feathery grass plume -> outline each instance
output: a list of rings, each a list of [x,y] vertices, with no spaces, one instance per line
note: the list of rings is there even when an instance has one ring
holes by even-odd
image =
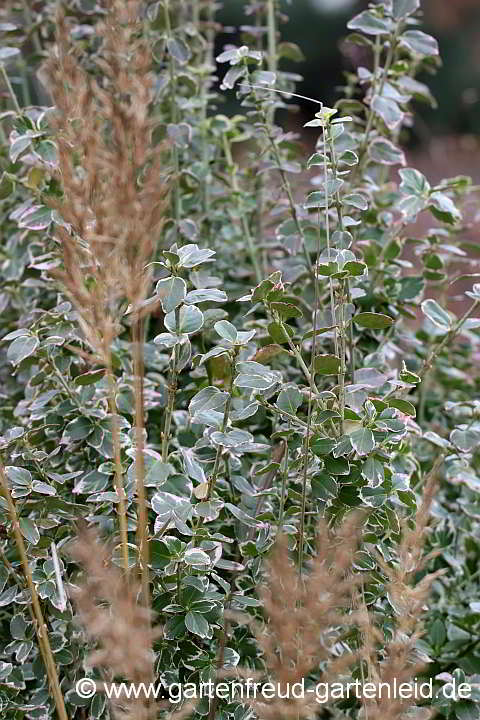
[[[268,621],[264,631],[256,631],[257,641],[263,654],[267,671],[282,688],[302,680],[316,667],[325,665],[324,681],[337,677],[356,661],[353,655],[335,656],[331,650],[338,638],[336,628],[354,621],[354,614],[348,612],[351,607],[352,595],[360,579],[352,574],[353,559],[361,538],[362,516],[352,513],[337,529],[331,530],[324,521],[319,522],[317,536],[317,552],[312,561],[309,574],[300,577],[290,560],[286,536],[280,536],[267,564],[268,580],[260,592]],[[319,708],[311,696],[296,700],[275,698],[270,704],[262,704],[259,710],[262,717],[268,718],[279,717],[284,718],[310,715],[313,707]]]
[[[89,73],[84,69],[76,48],[71,45],[66,18],[60,11],[57,21],[57,54],[50,59],[51,90],[56,108],[53,123],[57,134],[59,175],[65,197],[54,205],[68,227],[60,227],[58,232],[64,255],[64,270],[59,276],[79,312],[86,337],[102,358],[108,356],[111,341],[119,329],[119,319],[125,311],[121,301],[126,300],[137,310],[148,294],[151,277],[146,267],[154,252],[167,205],[168,171],[164,166],[164,147],[152,142],[153,126],[149,111],[153,90],[153,78],[149,71],[151,59],[147,43],[141,32],[141,0],[107,0],[105,21],[96,26],[96,33],[101,43],[95,62],[95,72]]]
[[[140,587],[128,582],[121,570],[112,563],[110,551],[99,539],[92,529],[82,528],[71,550],[72,558],[85,570],[78,585],[71,591],[81,621],[89,638],[97,644],[97,649],[92,652],[87,660],[90,666],[100,668],[107,682],[117,679],[132,683],[149,683],[153,681],[152,673],[153,659],[152,642],[161,632],[159,628],[151,629],[151,611],[138,602]],[[145,720],[154,716],[155,708],[141,692],[138,698],[111,699],[114,716],[124,720]]]
[[[400,543],[397,550],[397,561],[393,566],[389,565],[378,555],[378,561],[387,577],[387,594],[397,616],[391,637],[386,644],[383,634],[374,624],[374,620],[364,606],[359,625],[364,639],[361,652],[371,682],[376,684],[385,683],[385,690],[376,700],[364,700],[368,719],[379,720],[387,717],[392,720],[402,717],[416,702],[413,698],[393,696],[393,691],[388,695],[387,686],[393,688],[394,684],[409,683],[424,669],[425,663],[419,659],[416,649],[417,642],[424,632],[422,620],[425,613],[425,605],[433,582],[444,570],[426,574],[418,580],[417,575],[423,571],[428,563],[437,553],[424,553],[425,536],[427,531],[432,503],[438,484],[438,471],[443,459],[443,454],[435,463],[424,484],[422,501],[410,526],[404,526]]]
[[[57,274],[76,308],[84,335],[108,371],[110,407],[115,466],[115,484],[119,501],[118,510],[124,567],[128,571],[127,525],[116,401],[115,379],[112,368],[111,342],[119,332],[127,300],[132,309],[132,357],[134,370],[138,522],[137,529],[144,602],[149,603],[147,516],[143,471],[144,421],[143,382],[143,326],[144,302],[150,289],[151,271],[147,268],[154,254],[165,213],[169,185],[168,170],[163,166],[164,148],[152,141],[153,124],[149,112],[153,91],[153,79],[150,71],[151,57],[140,18],[142,9],[141,0],[105,0],[106,19],[95,28],[100,44],[92,72],[87,72],[70,40],[65,15],[60,11],[57,22],[57,49],[49,64],[52,79],[51,90],[56,108],[53,124],[57,134],[59,178],[65,196],[52,204],[66,223],[57,233],[63,250],[64,269]]]

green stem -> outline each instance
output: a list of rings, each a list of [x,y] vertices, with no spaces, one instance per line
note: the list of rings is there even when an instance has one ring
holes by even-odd
[[[377,37],[375,46],[374,57],[374,80],[373,95],[382,95],[388,77],[388,73],[393,62],[399,34],[401,29],[398,25],[391,38],[390,43],[382,73],[380,84],[377,92],[377,79],[381,49],[380,39]],[[375,119],[375,113],[372,107],[370,107],[363,139],[359,149],[359,162],[353,173],[352,180],[355,179],[361,168],[363,168],[371,132]]]
[[[262,275],[260,266],[257,255],[257,249],[255,245],[251,234],[247,215],[243,208],[239,207],[241,218],[242,229],[246,239],[250,257],[255,273],[257,285],[262,281]],[[226,132],[223,135],[223,143],[224,151],[229,173],[231,178],[231,187],[238,200],[241,195],[237,177],[238,166],[234,162],[229,141]]]
[[[217,448],[213,470],[208,482],[206,501],[210,500],[215,487],[216,481],[219,473],[221,458],[224,447],[220,444]],[[228,395],[224,411],[222,426],[222,433],[226,432],[228,425],[232,399],[232,390],[235,377],[234,362],[231,369],[230,387],[229,385]]]
[[[306,239],[304,231],[299,219],[297,210],[292,191],[288,178],[282,167],[282,161],[275,140],[270,131],[270,126],[266,115],[264,112],[264,129],[273,152],[278,171],[281,179],[283,189],[287,197],[291,215],[302,242],[302,247],[305,257],[308,269],[313,275],[313,267],[306,245]]]
[[[173,197],[175,227],[174,236],[176,240],[178,236],[178,225],[182,216],[180,188],[179,183],[180,165],[178,149],[174,140],[172,143],[172,163],[174,172]],[[175,126],[178,122],[177,87],[177,72],[174,58],[170,52],[168,64],[170,80],[171,117],[171,121]],[[172,30],[170,14],[170,0],[165,0],[164,6],[166,33],[169,39],[172,35]]]
[[[449,345],[461,329],[465,322],[480,303],[480,300],[475,300],[472,305],[457,322],[454,326],[439,344],[431,350],[420,371],[418,374],[422,380],[423,380],[432,367],[435,361],[447,345]]]
[[[295,424],[305,428],[307,427],[307,423],[302,420],[296,416],[271,404],[267,401],[263,399],[259,399],[259,403],[266,409],[278,415],[287,419],[291,422],[294,422]]]
[[[449,333],[447,333],[439,345],[431,349],[418,374],[421,380],[425,380],[426,376],[433,367],[434,363],[445,347],[452,342],[461,329],[464,323],[475,310],[480,303],[480,300],[475,300],[472,305],[457,322]],[[398,396],[402,397],[410,392],[412,388],[410,387],[406,387],[399,391]],[[396,391],[395,388],[382,398],[385,400],[396,396]]]
[[[295,345],[289,336],[286,329],[285,325],[281,319],[279,317],[275,318],[280,325],[283,331],[285,336],[288,337],[288,344],[298,363],[307,380],[308,384],[312,387],[316,394],[318,394],[318,390],[315,384],[312,373],[304,361],[300,351]]]
[[[12,86],[4,65],[1,61],[0,64],[0,72],[2,75],[8,91],[16,112],[19,114],[22,114],[22,110],[19,104],[15,93]]]

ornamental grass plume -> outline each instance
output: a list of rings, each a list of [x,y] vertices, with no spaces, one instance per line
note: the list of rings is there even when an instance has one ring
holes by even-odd
[[[143,606],[139,601],[140,586],[127,582],[123,572],[112,563],[111,555],[106,545],[102,543],[92,529],[82,528],[71,550],[72,557],[84,571],[72,593],[79,619],[86,631],[88,638],[97,645],[88,658],[88,664],[101,670],[106,682],[111,682],[116,679],[132,683],[148,683],[153,681],[153,655],[152,642],[160,632],[159,628],[151,629],[151,611]],[[155,715],[155,709],[144,694],[140,693],[138,698],[111,698],[112,707],[115,717],[125,720],[147,720]]]
[[[57,270],[57,277],[75,305],[83,335],[107,370],[109,385],[108,403],[111,417],[115,467],[115,487],[119,499],[118,510],[124,569],[128,572],[128,535],[116,396],[116,381],[112,367],[112,342],[122,329],[121,323],[129,303],[131,310],[131,350],[134,380],[136,447],[136,489],[138,508],[137,532],[144,604],[149,604],[148,549],[148,526],[143,459],[144,440],[143,351],[145,301],[151,285],[150,262],[154,255],[168,200],[169,172],[164,165],[164,146],[153,141],[153,123],[149,110],[153,95],[153,78],[150,72],[151,57],[141,18],[142,4],[140,0],[106,0],[105,19],[95,27],[100,47],[88,70],[70,40],[66,16],[60,11],[57,21],[57,48],[49,63],[50,87],[56,109],[53,120],[58,150],[58,174],[64,198],[50,202],[65,222],[57,231],[63,254],[63,270]]]
[[[53,122],[57,137],[59,178],[63,191],[63,198],[53,204],[66,224],[57,231],[63,252],[64,270],[56,273],[76,307],[86,338],[103,360],[108,359],[111,341],[119,331],[119,320],[126,310],[121,301],[127,300],[137,311],[148,294],[151,277],[146,267],[154,254],[168,199],[168,171],[164,165],[164,146],[152,141],[153,124],[149,110],[153,94],[153,77],[150,72],[151,58],[147,41],[142,29],[140,0],[107,0],[105,19],[95,27],[100,46],[92,69],[82,65],[82,57],[70,41],[67,20],[62,12],[58,13],[56,50],[49,63],[50,89],[56,109]]]
[[[331,530],[323,520],[319,523],[317,533],[317,552],[311,563],[308,574],[300,575],[290,561],[286,536],[280,536],[267,564],[267,580],[259,593],[269,621],[264,629],[256,631],[258,645],[263,654],[268,675],[284,688],[302,680],[316,667],[325,665],[325,682],[338,677],[356,661],[353,653],[336,656],[332,650],[338,639],[338,628],[354,622],[355,614],[350,612],[353,593],[361,578],[352,574],[354,555],[361,539],[362,517],[352,513],[337,529]],[[310,715],[314,708],[319,709],[312,696],[299,699],[285,699],[275,698],[270,704],[262,703],[257,709],[261,718],[279,717],[286,718]]]
[[[424,549],[431,508],[438,482],[437,474],[443,459],[443,455],[438,458],[424,484],[422,501],[410,525],[404,524],[401,540],[397,552],[397,562],[388,565],[378,554],[377,561],[387,578],[386,593],[395,612],[395,617],[390,639],[385,643],[384,635],[375,625],[375,618],[363,608],[359,623],[363,636],[362,656],[368,675],[368,680],[376,684],[384,683],[391,687],[412,681],[425,669],[425,663],[417,651],[417,643],[424,633],[423,618],[432,584],[445,570],[425,574],[425,568],[437,552],[425,553]],[[409,697],[394,696],[386,692],[373,700],[363,700],[369,720],[380,720],[387,717],[392,720],[402,717],[416,703]]]

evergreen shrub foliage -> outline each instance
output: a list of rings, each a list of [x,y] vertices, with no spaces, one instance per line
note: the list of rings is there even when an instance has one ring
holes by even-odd
[[[163,716],[172,706],[109,706],[103,693],[84,699],[75,690],[78,679],[193,682],[217,679],[224,673],[296,680],[433,677],[436,691],[450,678],[477,684],[480,674],[480,512],[479,279],[470,271],[468,231],[477,190],[464,175],[434,183],[407,162],[404,148],[418,103],[435,104],[425,79],[441,67],[437,41],[422,31],[420,0],[388,0],[372,3],[349,22],[347,42],[360,46],[366,64],[348,72],[333,109],[312,97],[312,116],[304,131],[316,148],[309,158],[297,133],[285,129],[300,76],[283,69],[285,60],[302,60],[301,48],[280,38],[289,5],[278,0],[246,1],[240,44],[216,52],[218,3],[213,0],[123,0],[50,2],[25,0],[2,12],[0,59],[3,110],[1,114],[0,471],[0,709],[6,720]],[[397,717],[429,708],[337,701],[325,708],[269,703],[264,707],[220,699],[184,711],[214,719],[281,716]],[[478,688],[468,700],[438,698],[425,703],[450,720],[478,719]],[[222,114],[224,101],[236,95],[238,115]],[[431,228],[419,234],[414,224],[420,214]]]

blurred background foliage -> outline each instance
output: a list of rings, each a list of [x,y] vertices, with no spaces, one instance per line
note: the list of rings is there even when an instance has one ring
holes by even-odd
[[[432,135],[455,135],[478,134],[480,126],[480,3],[476,0],[424,0],[423,5],[425,16],[424,30],[438,38],[443,65],[436,76],[427,80],[438,103],[436,110],[424,105],[417,108],[419,114],[410,139],[412,146],[426,145]],[[363,0],[291,0],[281,0],[281,6],[290,19],[282,28],[282,38],[300,45],[306,60],[291,64],[289,69],[302,75],[305,79],[299,85],[298,92],[322,100],[327,104],[332,104],[338,96],[337,87],[343,84],[345,71],[350,71],[358,64],[369,64],[369,57],[358,56],[358,49],[343,44],[348,20],[369,4]],[[228,27],[246,26],[249,19],[245,17],[243,0],[226,0],[218,18]],[[239,43],[239,35],[226,33],[220,37],[220,43]],[[311,113],[310,105],[301,107],[307,113]]]

